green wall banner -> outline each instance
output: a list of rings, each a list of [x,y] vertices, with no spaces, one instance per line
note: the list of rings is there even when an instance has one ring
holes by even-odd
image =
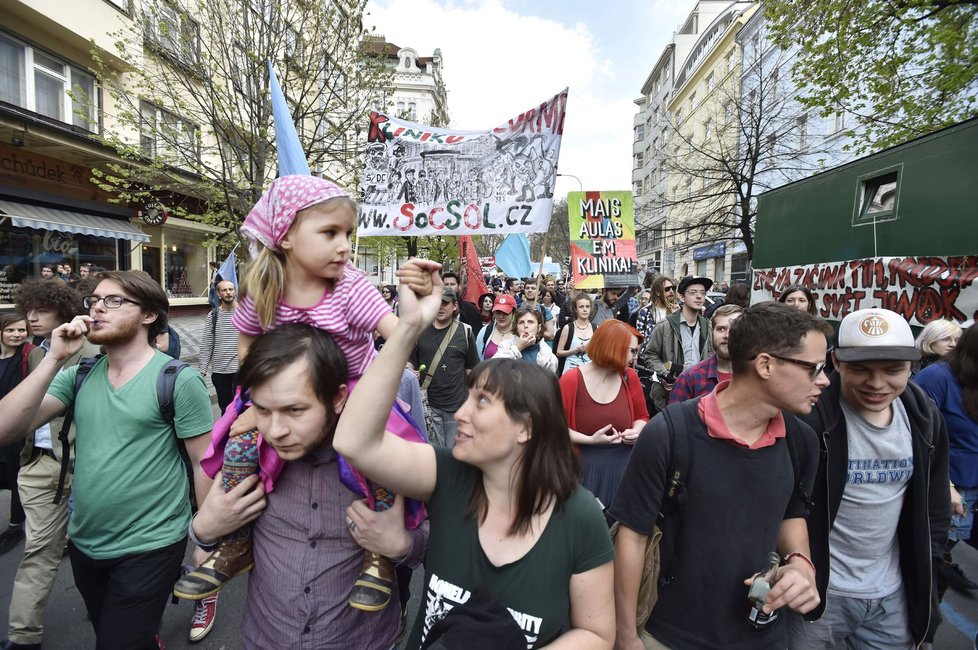
[[[572,274],[575,287],[582,289],[593,289],[630,286],[639,284],[632,195],[630,191],[602,191],[598,192],[568,192],[569,228]]]

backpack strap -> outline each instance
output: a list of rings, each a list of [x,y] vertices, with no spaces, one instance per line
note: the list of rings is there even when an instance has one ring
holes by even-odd
[[[796,490],[801,496],[807,508],[811,510],[814,504],[809,493],[804,484],[804,475],[801,466],[800,450],[798,448],[798,439],[802,434],[798,426],[799,422],[796,416],[789,414],[785,414],[786,433],[785,439],[793,471],[796,484]]]
[[[197,507],[195,495],[193,475],[193,466],[183,441],[176,437],[175,423],[175,410],[174,399],[175,385],[180,372],[190,365],[178,359],[170,359],[162,367],[157,378],[157,398],[161,416],[170,426],[176,442],[178,451],[185,466],[189,484],[189,497],[193,511],[196,512]]]
[[[660,586],[667,584],[673,579],[671,568],[678,553],[678,540],[683,521],[681,514],[687,498],[687,487],[693,459],[690,442],[690,413],[697,421],[695,406],[691,410],[688,405],[699,403],[697,399],[666,408],[663,413],[668,429],[670,456],[667,472],[668,482],[663,496],[657,523],[663,535],[660,544]],[[684,412],[684,429],[680,434],[676,429],[673,412],[680,410]]]
[[[70,448],[69,433],[73,422],[75,399],[73,399],[64,416],[61,428],[58,435],[58,439],[61,444],[61,464],[57,488],[53,504],[58,505],[62,501],[70,460]],[[76,399],[82,385],[89,375],[90,371],[103,355],[88,357],[79,360],[74,387],[74,394]]]
[[[215,307],[210,313],[210,323],[211,347],[207,366],[212,370],[211,363],[212,365],[216,347],[216,329],[219,313],[219,307]]]

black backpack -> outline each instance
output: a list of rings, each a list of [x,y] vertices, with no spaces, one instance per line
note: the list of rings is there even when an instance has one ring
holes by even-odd
[[[176,437],[174,425],[175,411],[173,400],[176,380],[180,372],[190,365],[178,359],[169,359],[161,369],[157,379],[157,395],[161,416],[171,427]],[[53,503],[59,504],[63,496],[65,482],[69,468],[70,444],[68,435],[73,419],[75,400],[65,413],[62,426],[58,436],[62,449],[61,468],[57,490]],[[74,387],[76,395],[92,369],[102,355],[84,358],[79,361]],[[193,510],[196,511],[192,464],[184,444],[177,438],[177,446],[186,468],[190,486],[190,498]]]

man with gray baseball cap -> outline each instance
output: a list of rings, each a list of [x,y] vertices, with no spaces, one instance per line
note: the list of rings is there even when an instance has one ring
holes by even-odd
[[[919,358],[910,326],[898,313],[883,309],[861,309],[846,316],[840,325],[833,357],[836,369],[811,414],[805,419],[817,433],[822,452],[812,496],[813,506],[807,523],[821,604],[805,616],[789,616],[790,648],[810,650],[840,647],[866,647],[909,650],[932,638],[941,619],[937,598],[936,579],[950,522],[947,431],[941,413],[923,391],[910,381],[911,362]]]

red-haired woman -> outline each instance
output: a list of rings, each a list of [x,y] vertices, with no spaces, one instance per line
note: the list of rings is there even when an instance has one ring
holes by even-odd
[[[566,372],[560,379],[563,405],[572,441],[579,446],[583,468],[582,484],[596,496],[605,507],[612,503],[633,445],[649,417],[641,385],[632,365],[636,358],[642,338],[636,329],[624,322],[612,319],[604,322],[596,329],[588,345],[590,362]]]

